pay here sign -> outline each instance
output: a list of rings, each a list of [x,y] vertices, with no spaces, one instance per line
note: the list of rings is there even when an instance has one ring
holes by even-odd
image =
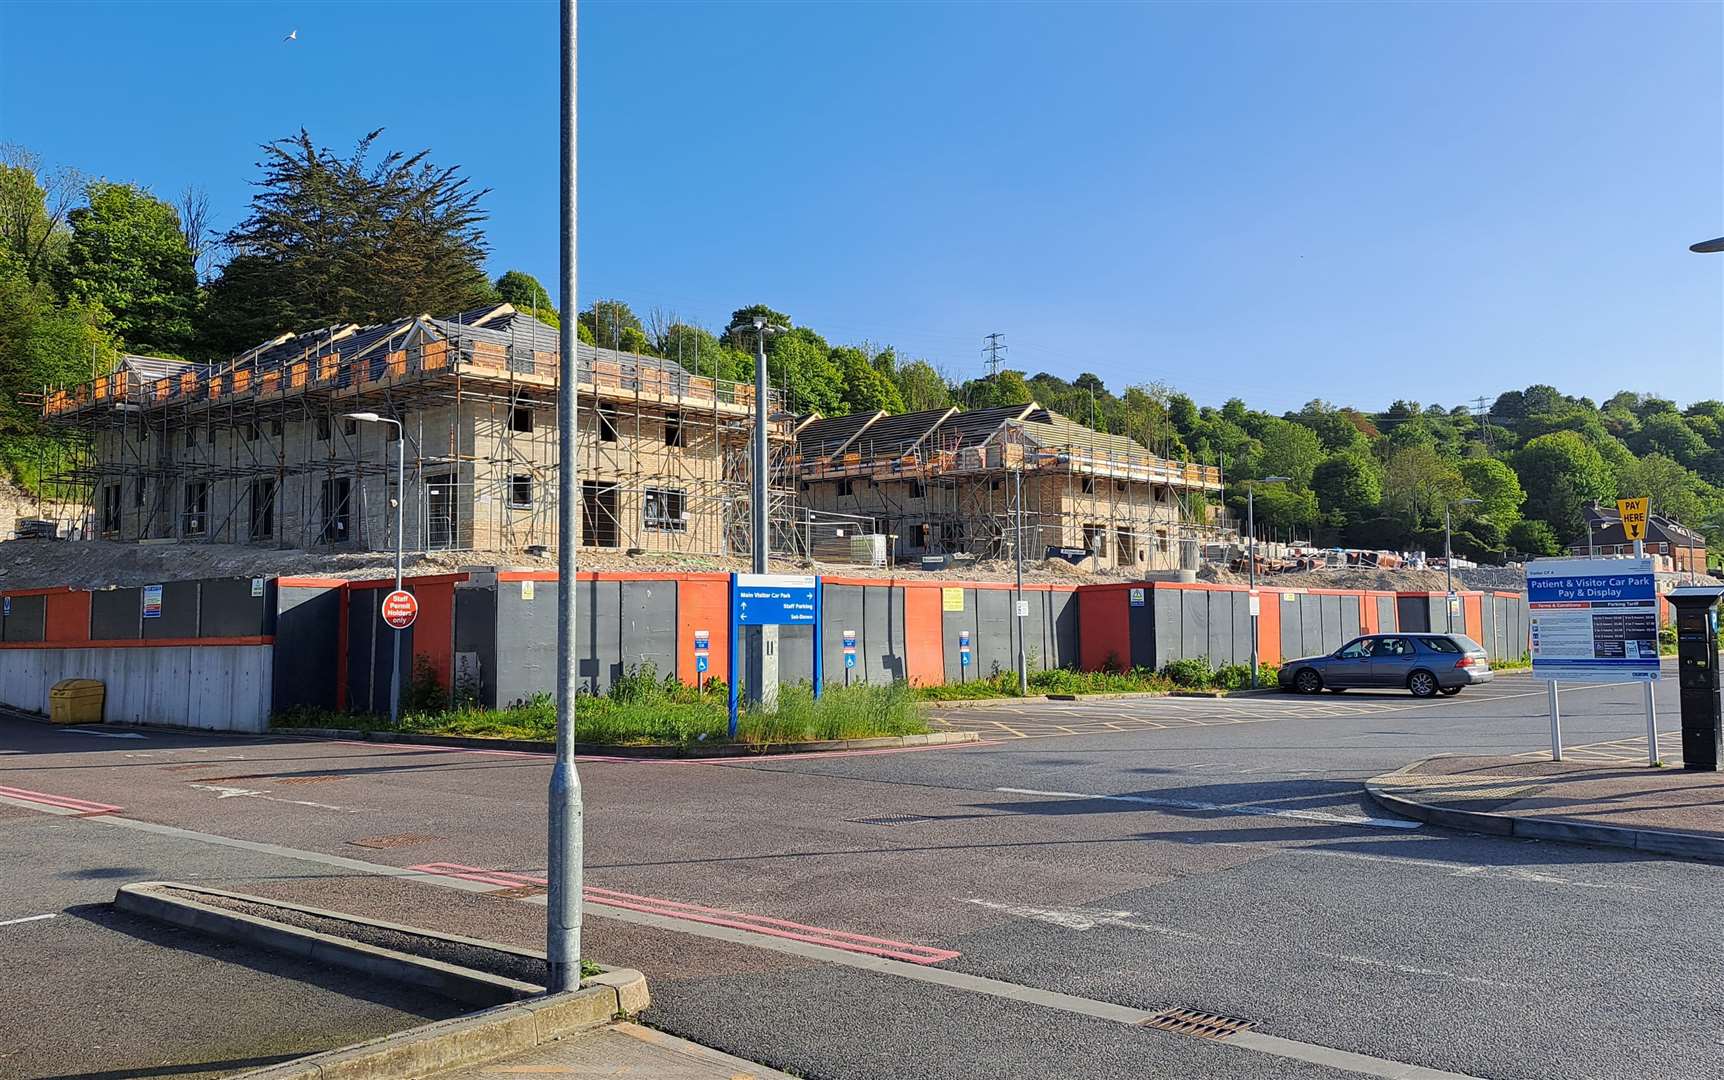
[[[1540,559],[1526,566],[1533,675],[1550,680],[1583,681],[1655,680],[1659,678],[1658,635],[1658,603],[1651,559]]]

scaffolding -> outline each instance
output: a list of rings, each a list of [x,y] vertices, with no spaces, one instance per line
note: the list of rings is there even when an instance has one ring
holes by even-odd
[[[558,332],[507,304],[445,318],[418,316],[376,326],[341,325],[277,338],[213,366],[126,356],[115,371],[86,383],[45,391],[42,406],[46,422],[72,437],[69,464],[51,480],[89,506],[93,535],[123,540],[245,543],[319,550],[385,550],[395,547],[393,499],[405,499],[405,546],[412,550],[523,551],[557,546]],[[729,557],[749,551],[755,390],[747,384],[693,375],[671,360],[581,346],[576,360],[581,546],[621,550]],[[796,550],[789,426],[777,419],[769,429],[774,549]],[[352,412],[399,419],[405,446],[394,446],[395,425],[363,423]],[[405,453],[407,492],[395,491],[396,452]],[[767,401],[769,415],[780,414],[776,392]]]
[[[1093,432],[1068,419],[1031,404],[964,413],[954,409],[893,417],[882,414],[804,426],[795,467],[805,499],[821,508],[872,513],[876,530],[894,536],[899,555],[968,555],[991,559],[1010,558],[1019,514],[1023,518],[1025,558],[1041,559],[1049,553],[1095,557],[1097,564],[1151,570],[1196,569],[1204,546],[1224,531],[1210,522],[1207,495],[1222,490],[1220,469],[1161,458],[1130,439]],[[1020,477],[1023,491],[1021,508],[1015,500]]]

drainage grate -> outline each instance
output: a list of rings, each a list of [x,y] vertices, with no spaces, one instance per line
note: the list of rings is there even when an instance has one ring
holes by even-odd
[[[848,819],[851,823],[881,826],[890,826],[936,820],[933,816],[919,815],[889,815],[880,817],[860,819]]]
[[[1255,1025],[1248,1021],[1181,1008],[1174,1008],[1161,1011],[1137,1025],[1195,1037],[1217,1040],[1225,1039],[1234,1034],[1251,1029]]]
[[[363,837],[348,841],[349,845],[375,849],[405,848],[443,839],[436,836],[409,833],[407,834],[393,834]]]

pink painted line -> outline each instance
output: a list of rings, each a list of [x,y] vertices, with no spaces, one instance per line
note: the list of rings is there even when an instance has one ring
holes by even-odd
[[[789,939],[841,950],[926,965],[957,958],[958,952],[803,924],[777,918],[712,908],[670,900],[642,896],[587,885],[583,890],[584,899],[596,904]],[[548,884],[544,878],[504,871],[490,871],[458,864],[432,863],[408,868],[412,870],[506,887],[541,886]]]
[[[5,786],[0,786],[0,795],[12,799],[76,811],[87,814],[98,814],[120,812],[123,807],[45,793]]]

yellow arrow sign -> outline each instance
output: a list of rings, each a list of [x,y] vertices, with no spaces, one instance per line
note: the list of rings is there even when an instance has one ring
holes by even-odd
[[[1618,499],[1619,514],[1628,540],[1644,540],[1646,532],[1649,499],[1645,497]]]

